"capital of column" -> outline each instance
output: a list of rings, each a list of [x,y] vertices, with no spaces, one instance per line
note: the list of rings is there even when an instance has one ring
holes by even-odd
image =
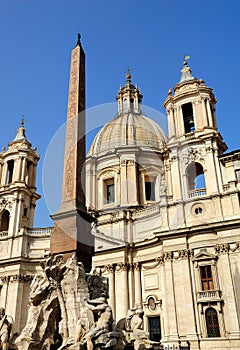
[[[105,265],[104,268],[107,272],[113,273],[114,271],[114,265],[112,264],[107,264],[109,265]]]
[[[215,252],[217,255],[224,254],[228,253],[230,248],[229,244],[227,243],[222,243],[224,244],[219,244],[214,247],[215,248]]]
[[[141,264],[139,262],[135,262],[134,264],[133,262],[133,267],[134,271],[140,271],[141,267]]]
[[[118,263],[116,267],[116,270],[119,271],[127,271],[128,269],[128,263]]]

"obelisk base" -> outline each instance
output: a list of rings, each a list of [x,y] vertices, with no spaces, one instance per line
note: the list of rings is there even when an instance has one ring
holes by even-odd
[[[86,272],[88,272],[91,270],[92,262],[92,257],[94,253],[94,237],[91,233],[91,224],[92,218],[87,214],[76,209],[68,212],[60,212],[56,214],[52,215],[54,222],[54,231],[52,234],[51,239],[50,250],[51,254],[63,254],[65,262],[70,256],[77,255],[78,261],[82,262],[85,268]]]

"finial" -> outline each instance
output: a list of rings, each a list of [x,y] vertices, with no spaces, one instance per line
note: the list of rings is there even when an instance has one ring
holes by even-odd
[[[190,67],[188,66],[187,61],[188,60],[190,59],[190,56],[184,54],[184,60],[183,65],[184,65],[182,69],[181,68],[181,72],[180,83],[194,79],[196,79],[192,76],[192,72]]]
[[[131,82],[131,76],[130,71],[133,69],[128,66],[126,72],[127,73],[126,76],[127,82]]]
[[[184,54],[184,60],[183,65],[186,66],[187,66],[187,60],[191,59],[190,58],[190,56]]]
[[[26,121],[24,117],[24,115],[22,115],[22,119],[20,124],[21,128],[22,126],[23,128]]]
[[[81,45],[81,41],[79,40],[81,40],[81,36],[79,32],[77,35],[78,38],[76,46],[80,45],[79,46]]]

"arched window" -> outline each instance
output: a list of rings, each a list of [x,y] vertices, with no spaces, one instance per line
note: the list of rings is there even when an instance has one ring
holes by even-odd
[[[132,97],[130,100],[130,107],[132,113],[134,110],[134,100]]]
[[[128,112],[128,102],[127,98],[124,98],[123,103],[123,112],[126,113]]]
[[[210,337],[220,337],[220,333],[218,320],[217,311],[213,308],[209,307],[211,308],[207,308],[205,312],[206,323],[207,331],[207,336]]]
[[[9,217],[10,215],[8,211],[6,210],[4,210],[1,216],[1,220],[0,231],[8,231],[9,223]]]
[[[204,172],[202,165],[199,163],[192,163],[188,168],[187,172],[188,184],[188,190],[192,191],[190,190],[204,189],[206,188]]]

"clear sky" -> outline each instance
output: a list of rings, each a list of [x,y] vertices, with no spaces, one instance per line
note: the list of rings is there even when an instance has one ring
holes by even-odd
[[[218,101],[217,108],[217,118],[219,129],[230,150],[240,149],[239,130],[240,124],[239,109],[240,93],[239,84],[240,76],[239,72],[240,52],[239,46],[240,28],[240,1],[236,0],[170,0],[39,0],[0,0],[1,53],[0,58],[0,109],[1,127],[0,131],[1,147],[13,139],[22,115],[25,114],[27,135],[33,146],[37,146],[41,159],[38,169],[37,187],[42,198],[38,203],[35,219],[36,227],[52,225],[42,191],[42,169],[44,156],[54,134],[65,123],[66,115],[70,57],[71,49],[75,46],[77,33],[81,32],[83,45],[87,58],[87,108],[114,101],[120,84],[125,82],[125,71],[127,66],[132,67],[132,81],[138,84],[144,96],[144,104],[164,113],[162,104],[167,95],[167,91],[178,82],[184,53],[191,56],[189,63],[195,77],[204,79],[209,86],[213,88]],[[61,157],[62,150],[60,146],[56,151],[56,157]],[[107,121],[110,117],[102,115],[101,120]],[[93,116],[96,120],[95,127],[99,126],[98,117]]]

